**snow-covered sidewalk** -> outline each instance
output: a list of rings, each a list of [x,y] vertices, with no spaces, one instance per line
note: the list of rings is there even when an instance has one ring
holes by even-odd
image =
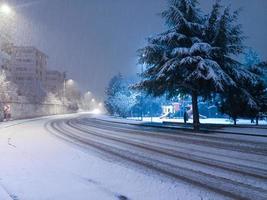
[[[24,120],[4,123],[0,125],[0,200],[9,200],[9,198],[21,200],[55,200],[59,199],[70,200],[86,200],[91,199],[96,200],[123,199],[124,195],[127,199],[150,200],[175,200],[179,199],[183,200],[192,199],[196,200],[201,199],[224,199],[219,196],[183,183],[175,182],[170,180],[134,167],[127,167],[124,163],[113,162],[88,149],[67,143],[50,134],[44,127],[47,122],[54,119],[62,118],[64,116],[55,116],[29,120]],[[68,114],[65,118],[70,117]]]
[[[200,119],[200,123],[205,124],[209,124],[226,125],[233,125],[233,120],[231,120],[227,118],[207,118],[203,119]],[[144,117],[143,120],[143,122],[154,122],[158,123],[167,122],[180,123],[184,123],[184,122],[183,118],[176,118],[172,119],[155,117]],[[252,124],[250,119],[238,119],[237,122],[238,125],[255,125],[255,121],[254,124]],[[266,125],[267,127],[267,121],[265,120],[259,120],[259,125]],[[137,120],[137,121],[141,118],[130,118],[128,119]],[[192,123],[194,121],[190,118],[188,122],[188,123]]]
[[[240,124],[235,127],[235,126],[231,125],[229,119],[225,119],[221,118],[223,119],[201,119],[201,122],[203,125],[201,130],[205,131],[209,131],[221,133],[231,133],[253,135],[262,136],[266,136],[267,138],[267,125],[265,121],[260,122],[261,126],[251,125],[248,128],[249,123],[248,120],[239,120]],[[147,118],[143,118],[143,121],[139,120],[137,119],[139,118],[130,118],[126,119],[122,118],[103,115],[97,115],[96,118],[101,120],[113,122],[118,123],[123,123],[137,125],[154,126],[159,127],[183,129],[192,129],[192,126],[189,124],[192,124],[192,120],[190,119],[189,123],[186,125],[183,124],[183,120],[181,119],[173,119]]]

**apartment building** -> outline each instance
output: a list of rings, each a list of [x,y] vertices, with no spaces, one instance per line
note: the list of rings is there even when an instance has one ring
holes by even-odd
[[[46,76],[44,84],[44,87],[46,91],[51,92],[59,96],[61,96],[63,95],[64,79],[64,73],[62,73],[56,70],[47,70],[46,72]]]
[[[43,83],[45,76],[46,69],[47,63],[47,55],[46,55],[35,47],[27,46],[16,46],[11,44],[6,46],[4,50],[9,56],[9,59],[3,67],[5,69],[8,80],[16,84],[18,91],[18,95],[25,96],[32,101],[37,101],[44,96],[45,92],[44,93]]]
[[[18,89],[18,94],[26,97],[32,101],[37,101],[41,100],[45,96],[46,92],[51,92],[59,96],[63,95],[62,92],[63,92],[64,78],[65,74],[55,70],[47,70],[47,63],[48,57],[46,54],[34,47],[28,46],[16,46],[11,44],[6,46],[3,50],[8,56],[8,60],[3,64],[1,64],[1,68],[6,72],[7,79],[15,83]]]
[[[18,46],[10,45],[7,50],[10,56],[10,60],[9,60],[7,65],[7,69],[9,73],[7,73],[8,78],[17,85],[18,89],[18,94],[24,96],[30,97],[32,99],[38,99],[44,96],[44,87],[43,87],[46,76],[47,60],[48,56],[36,48],[28,46]]]

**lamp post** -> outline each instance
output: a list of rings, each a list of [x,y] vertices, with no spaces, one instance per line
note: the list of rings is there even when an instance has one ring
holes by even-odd
[[[65,106],[66,91],[66,72],[63,72],[63,96],[62,100],[63,102],[63,106]]]
[[[63,72],[63,95],[62,102],[63,100],[63,105],[65,105],[66,101],[66,95],[67,85],[71,85],[75,82],[71,79],[67,79],[67,72],[65,72],[67,71]]]
[[[64,75],[63,90],[63,106],[66,106],[67,94],[68,96],[67,91],[67,90],[70,91],[68,88],[68,86],[70,86],[74,85],[75,81],[74,83],[74,80],[70,79],[66,79],[66,75]],[[71,97],[73,96],[69,96],[67,97]],[[69,99],[70,101],[70,98]]]

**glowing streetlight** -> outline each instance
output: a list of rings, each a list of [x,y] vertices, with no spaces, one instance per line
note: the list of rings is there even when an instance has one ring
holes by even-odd
[[[0,11],[1,13],[6,15],[10,15],[12,11],[12,9],[9,5],[4,3],[4,5],[3,3],[0,7]]]
[[[91,102],[95,102],[95,101],[94,97],[91,101]]]
[[[92,96],[92,93],[89,91],[88,91],[84,93],[84,98],[88,100],[90,100]]]
[[[69,78],[66,82],[67,85],[73,85],[74,84],[74,80],[70,79]]]

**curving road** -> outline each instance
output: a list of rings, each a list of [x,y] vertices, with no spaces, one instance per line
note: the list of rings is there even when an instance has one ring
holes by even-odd
[[[194,133],[187,131],[148,127],[116,123],[93,118],[89,116],[82,117],[67,119],[59,119],[51,121],[46,124],[46,129],[53,134],[69,142],[93,149],[109,158],[118,161],[132,164],[133,167],[139,167],[161,176],[165,176],[174,180],[188,183],[206,190],[214,192],[229,198],[236,199],[267,200],[267,142],[266,138],[260,138],[242,135],[239,136],[219,133],[208,134]]]

